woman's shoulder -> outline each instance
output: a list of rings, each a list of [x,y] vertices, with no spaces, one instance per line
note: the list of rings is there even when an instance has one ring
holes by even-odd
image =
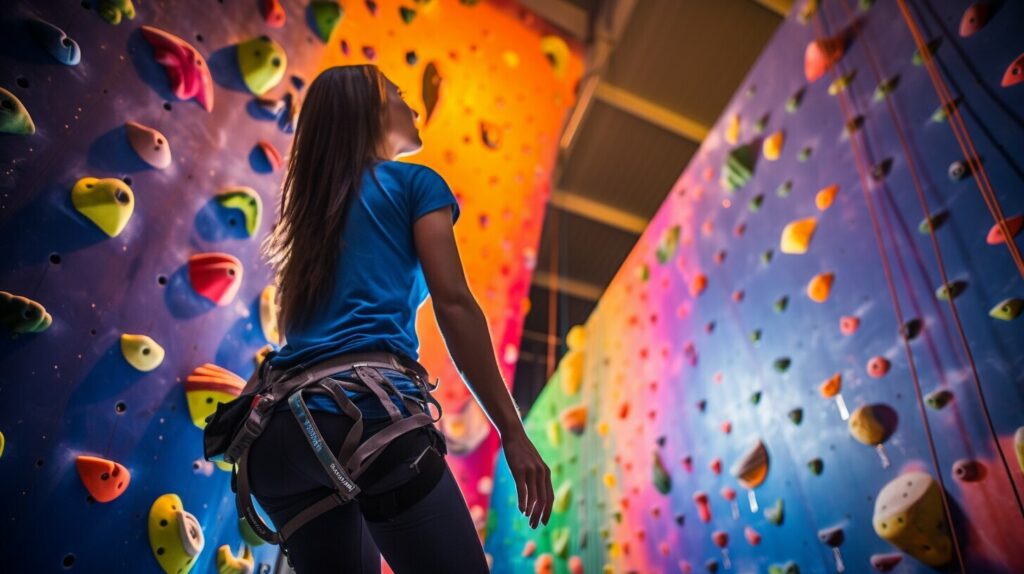
[[[430,178],[443,178],[437,171],[430,167],[425,165],[410,162],[385,160],[378,163],[378,169],[383,169],[389,172],[401,175],[406,180],[423,177]]]

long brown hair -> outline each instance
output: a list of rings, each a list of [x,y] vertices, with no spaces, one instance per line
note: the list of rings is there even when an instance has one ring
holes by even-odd
[[[283,333],[285,326],[299,328],[306,325],[329,299],[334,287],[337,260],[343,243],[340,239],[353,197],[358,191],[364,170],[373,162],[385,135],[384,119],[387,97],[385,78],[375,65],[334,66],[321,72],[308,87],[295,130],[280,200],[279,222],[260,248],[276,275],[279,300],[279,325]]]

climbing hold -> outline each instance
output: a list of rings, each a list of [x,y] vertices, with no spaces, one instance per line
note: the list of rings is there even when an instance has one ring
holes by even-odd
[[[953,280],[937,288],[935,292],[936,296],[939,300],[948,301],[954,299],[964,292],[967,286],[966,282],[959,280]]]
[[[284,76],[287,65],[287,57],[282,46],[270,38],[264,35],[238,44],[236,53],[238,66],[244,83],[253,94],[260,96],[276,86]]]
[[[574,555],[569,558],[567,565],[570,574],[584,574],[584,564],[582,559],[578,555]]]
[[[219,192],[216,199],[221,206],[231,209],[237,209],[244,215],[246,232],[251,237],[255,235],[260,227],[262,216],[262,201],[258,193],[250,187],[240,186],[226,188]]]
[[[558,448],[561,444],[561,428],[557,421],[551,420],[547,421],[545,430],[549,443],[553,446]],[[461,432],[465,432],[459,427],[452,426]]]
[[[848,430],[854,438],[865,445],[874,446],[882,444],[888,437],[891,431],[882,422],[878,416],[883,413],[883,405],[864,405],[854,410],[851,414],[848,423]]]
[[[238,521],[238,529],[243,541],[250,546],[256,547],[264,544],[266,542],[261,538],[259,537],[245,518],[241,517]]]
[[[824,544],[832,548],[837,572],[843,572],[845,569],[839,547],[843,542],[845,538],[842,527],[835,526],[833,527],[825,528],[818,531],[818,538]]]
[[[860,323],[860,319],[854,316],[842,316],[840,319],[839,326],[841,334],[848,336],[853,334],[858,330]]]
[[[868,375],[874,378],[880,378],[884,376],[889,372],[891,364],[885,357],[879,356],[870,357],[866,367]]]
[[[768,574],[800,574],[799,566],[794,561],[790,561],[780,565],[774,564],[769,566],[768,570]]]
[[[924,398],[925,404],[929,407],[935,410],[942,410],[952,400],[953,395],[949,390],[943,389],[939,389],[925,395]]]
[[[7,133],[25,135],[30,135],[35,133],[36,129],[33,121],[27,110],[19,99],[12,93],[4,88],[0,87],[0,132]]]
[[[719,566],[717,560],[713,559],[709,559],[705,561],[705,567],[710,574],[714,574],[718,572]]]
[[[692,473],[693,469],[693,460],[691,455],[687,455],[681,459],[681,463],[683,467],[688,473]]]
[[[744,145],[731,150],[727,155],[721,171],[720,184],[728,191],[732,192],[746,185],[752,177],[756,161],[756,154],[750,145]]]
[[[783,253],[792,254],[801,254],[806,253],[816,228],[816,219],[813,217],[794,221],[786,225],[782,232],[780,240],[780,249]]]
[[[753,129],[755,134],[759,134],[763,132],[767,125],[770,119],[770,114],[766,114],[760,117],[754,124]]]
[[[411,24],[415,17],[417,13],[414,9],[408,8],[404,6],[400,6],[399,9],[401,18],[405,24]]]
[[[282,5],[280,0],[261,0],[261,13],[265,23],[270,27],[275,28],[279,28],[283,27],[286,21],[286,13]]]
[[[790,410],[787,414],[790,421],[795,425],[800,425],[802,421],[803,413],[803,409],[798,407]]]
[[[783,500],[779,497],[772,506],[765,509],[764,514],[765,518],[772,524],[777,526],[782,524],[784,521],[784,505]]]
[[[425,112],[424,125],[426,125],[430,120],[438,103],[443,79],[439,72],[435,63],[431,62],[425,67],[422,80],[422,94]]]
[[[805,49],[804,64],[805,76],[808,82],[814,82],[831,69],[843,56],[845,52],[845,40],[840,34],[832,38],[826,38],[815,40],[809,43]]]
[[[948,117],[958,106],[962,98],[955,98],[947,104],[942,104],[937,108],[933,112],[930,117],[930,121],[934,123],[941,123],[946,121]]]
[[[2,432],[0,432],[0,458],[2,458],[5,446],[5,438]]]
[[[280,335],[279,326],[277,320],[278,312],[278,308],[276,300],[277,296],[277,289],[274,284],[270,284],[265,287],[261,293],[259,305],[259,314],[261,329],[265,339],[270,343],[276,345],[280,345]]]
[[[555,497],[553,501],[552,511],[556,513],[561,513],[567,510],[571,501],[572,487],[572,483],[566,479],[558,488],[555,493]]]
[[[214,93],[212,77],[204,58],[195,48],[181,38],[151,26],[143,25],[141,29],[143,36],[153,48],[155,60],[164,67],[173,93],[181,100],[195,99],[206,111],[212,111],[214,104]]]
[[[236,556],[232,554],[230,546],[225,544],[219,547],[217,552],[216,561],[218,569],[218,574],[252,574],[254,567],[254,559],[251,549],[246,545],[244,545],[240,555]]]
[[[732,429],[731,422],[727,421],[725,421],[721,423],[721,429],[724,434],[730,434]]]
[[[766,160],[773,161],[777,160],[780,156],[784,143],[784,131],[776,131],[765,139],[762,146],[762,152]]]
[[[898,74],[881,81],[876,87],[873,95],[873,99],[876,103],[882,100],[895,90],[898,85],[900,78]]]
[[[418,57],[415,51],[406,51],[405,57],[406,63],[411,66],[414,66],[418,61]]]
[[[965,38],[971,36],[982,28],[987,23],[989,16],[990,8],[987,2],[976,2],[966,9],[961,19],[959,27],[959,35]]]
[[[968,482],[979,480],[981,472],[979,464],[976,461],[967,459],[958,459],[953,466],[953,475],[959,480]]]
[[[584,432],[586,426],[588,411],[588,407],[584,404],[564,408],[559,416],[562,426],[567,430],[578,436]]]
[[[480,123],[480,132],[481,140],[485,147],[492,149],[499,149],[502,139],[502,131],[500,126],[494,123],[481,120]]]
[[[1016,455],[1021,472],[1024,473],[1024,426],[1017,428],[1014,437],[1014,444]]]
[[[759,438],[756,443],[745,452],[730,468],[730,472],[744,488],[754,489],[764,482],[768,471],[769,461],[767,449]]]
[[[791,363],[791,359],[787,357],[782,357],[776,359],[773,363],[773,367],[777,372],[781,373],[785,373],[788,369]]]
[[[1000,85],[1005,88],[1015,85],[1024,81],[1024,54],[1020,54],[1010,65],[1005,72]]]
[[[280,119],[284,113],[287,104],[284,99],[278,99],[262,97],[256,97],[255,102],[256,106],[260,113],[268,119]]]
[[[931,214],[920,222],[918,228],[919,233],[927,235],[936,231],[948,220],[949,214],[947,211],[939,211]]]
[[[840,93],[845,91],[856,77],[856,69],[853,69],[837,78],[828,86],[827,91],[829,95],[837,95]]]
[[[280,152],[269,142],[265,140],[260,140],[257,144],[255,149],[266,166],[271,172],[275,172],[279,170],[283,162]]]
[[[962,179],[971,172],[968,165],[962,161],[955,161],[950,164],[947,170],[948,177],[953,181],[958,181]]]
[[[815,195],[815,205],[819,211],[824,211],[830,207],[839,189],[837,183],[822,189]]]
[[[314,0],[308,5],[312,16],[312,23],[315,24],[314,29],[320,39],[326,43],[337,25],[344,15],[344,8],[338,3],[331,0]]]
[[[756,391],[750,395],[750,400],[751,404],[756,405],[760,403],[762,396],[762,391]]]
[[[134,209],[134,196],[132,190],[124,181],[114,178],[99,179],[91,177],[85,177],[78,180],[72,188],[71,197],[74,208],[95,224],[109,236],[114,237],[121,233],[131,217]]]
[[[672,257],[676,250],[681,231],[681,226],[677,224],[670,227],[663,232],[658,244],[656,251],[656,258],[660,264],[666,264]]]
[[[708,523],[711,519],[711,512],[708,495],[704,491],[699,491],[693,494],[693,502],[697,505],[700,518],[702,522]]]
[[[752,343],[757,343],[761,340],[762,332],[760,329],[756,329],[751,332],[750,338]],[[759,401],[759,395],[758,398]]]
[[[923,327],[923,321],[917,318],[912,318],[904,323],[900,328],[900,333],[903,338],[908,341],[913,340],[919,335]]]
[[[663,494],[668,494],[672,486],[671,478],[660,457],[656,450],[653,454],[653,482],[656,489]]]
[[[132,0],[99,0],[97,8],[99,15],[110,24],[119,25],[124,17],[130,20],[134,19],[136,14]]]
[[[791,180],[786,180],[781,184],[777,187],[776,192],[778,197],[783,198],[787,197],[791,192],[793,184]]]
[[[824,272],[813,276],[807,286],[807,294],[810,299],[818,303],[824,303],[829,297],[834,280],[834,274],[830,272]]]
[[[76,467],[83,484],[91,496],[98,502],[104,503],[112,501],[120,496],[128,486],[131,478],[130,473],[123,465],[107,459],[83,455],[76,458]]]
[[[773,310],[778,313],[781,313],[785,311],[788,305],[788,296],[782,296],[773,303]]]
[[[570,52],[568,45],[561,37],[554,35],[548,35],[541,38],[540,43],[540,49],[550,64],[557,78],[563,78],[568,68]]]
[[[219,306],[228,305],[234,298],[238,291],[242,281],[243,269],[241,262],[234,256],[224,253],[213,252],[196,254],[190,257],[188,264],[189,280],[194,290],[200,295],[208,299]]]
[[[172,161],[172,156],[168,141],[165,136],[156,130],[133,121],[127,121],[125,125],[127,137],[131,146],[143,161],[154,168],[163,169],[169,166]]]
[[[722,466],[722,462],[720,458],[714,458],[709,464],[709,468],[713,474],[718,475],[721,473]]]
[[[1005,321],[1010,321],[1016,319],[1024,308],[1024,301],[1017,298],[1007,298],[995,305],[988,313],[991,317]]]
[[[526,557],[532,557],[536,550],[536,542],[533,540],[528,540],[524,545],[521,556]]]
[[[44,331],[52,324],[52,317],[41,304],[33,300],[4,291],[0,291],[0,320],[12,333],[36,333]]]
[[[81,59],[81,53],[79,45],[60,28],[48,22],[34,17],[28,23],[34,38],[39,44],[44,49],[56,60],[64,65],[73,66],[77,65]]]
[[[949,562],[952,557],[951,542],[943,508],[942,497],[937,483],[929,474],[921,472],[908,472],[897,477],[884,486],[876,497],[872,522],[876,533],[883,539],[930,566],[940,566]]]
[[[734,114],[729,119],[724,132],[724,138],[727,143],[734,145],[738,142],[741,128],[741,116],[738,114]]]
[[[557,557],[564,558],[567,556],[571,530],[567,527],[562,527],[553,530],[551,534],[551,544],[552,550]]]
[[[149,542],[152,550],[162,569],[168,574],[186,574],[190,572],[204,546],[205,542],[202,529],[197,519],[190,513],[184,510],[181,499],[175,494],[168,493],[161,496],[155,500],[149,512],[148,525]]]
[[[802,87],[787,99],[785,106],[788,112],[793,113],[799,109],[806,90],[806,88]]]
[[[902,561],[902,555],[898,553],[888,553],[884,554],[874,554],[870,556],[870,563],[872,567],[881,572],[889,572]]]
[[[864,119],[863,115],[857,115],[845,123],[842,133],[842,137],[845,139],[849,138],[850,136],[860,130],[863,125]]]
[[[920,50],[916,50],[912,56],[912,64],[915,66],[921,66],[924,62],[924,55],[932,56],[937,50],[941,42],[941,36],[927,43],[923,54]]]
[[[833,398],[840,392],[842,384],[842,378],[841,373],[835,373],[825,381],[819,385],[818,389],[820,394],[823,398]]]
[[[184,384],[189,411],[193,423],[200,429],[205,429],[207,423],[206,419],[215,412],[217,404],[229,402],[240,394],[247,382],[231,371],[210,363],[205,363],[188,375]]]
[[[759,545],[762,540],[762,538],[760,534],[750,526],[746,526],[744,530],[744,535],[747,541],[751,546],[755,546]]]
[[[823,463],[822,459],[818,458],[814,458],[807,462],[808,468],[812,474],[816,475],[820,475],[823,471]]]
[[[1019,214],[1005,219],[1004,221],[1011,238],[1016,237],[1024,226],[1024,214]],[[989,245],[998,245],[1006,242],[1006,239],[1001,228],[998,224],[994,224],[987,234],[986,241]]]
[[[706,289],[708,281],[707,276],[702,273],[697,273],[690,282],[689,288],[689,292],[691,296],[695,297],[701,294]]]
[[[800,150],[797,155],[797,160],[801,162],[806,162],[810,157],[814,149],[810,146],[806,146]]]
[[[872,168],[870,175],[875,182],[881,182],[887,177],[891,170],[893,162],[892,158],[886,158],[874,166]]]
[[[165,353],[164,349],[152,339],[145,335],[126,334],[121,335],[120,343],[123,356],[129,364],[140,371],[146,372],[154,370],[162,363]]]

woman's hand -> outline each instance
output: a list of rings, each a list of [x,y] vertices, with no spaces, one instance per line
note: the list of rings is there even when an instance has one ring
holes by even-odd
[[[501,440],[507,463],[516,483],[520,511],[530,518],[530,525],[534,530],[540,521],[546,525],[550,517],[554,497],[549,468],[543,460],[524,430],[520,426],[517,430],[502,436]]]

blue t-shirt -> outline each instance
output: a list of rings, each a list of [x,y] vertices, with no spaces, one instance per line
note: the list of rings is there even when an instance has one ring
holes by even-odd
[[[451,205],[453,226],[458,219],[460,211],[456,198],[443,178],[429,167],[404,162],[382,161],[375,164],[376,182],[367,169],[357,195],[353,199],[343,233],[344,247],[340,250],[333,295],[322,313],[301,331],[285,331],[286,344],[269,360],[274,368],[287,369],[299,364],[312,364],[340,354],[361,351],[388,351],[419,360],[419,342],[415,327],[418,310],[429,294],[413,241],[412,223],[424,214]],[[386,413],[375,396],[347,392],[367,418],[386,418]],[[396,370],[384,373],[403,393],[417,390],[409,378]],[[307,402],[310,408],[339,411],[330,397],[313,396]],[[406,415],[407,410],[396,396],[392,399]]]

